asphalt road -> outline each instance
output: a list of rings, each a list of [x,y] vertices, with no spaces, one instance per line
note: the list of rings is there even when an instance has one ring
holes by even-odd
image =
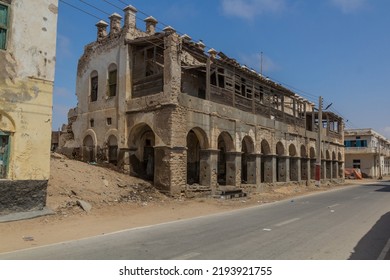
[[[79,240],[4,254],[0,254],[0,259],[74,259],[94,260],[125,259],[149,260],[160,259],[247,259],[287,260],[328,259],[336,260],[351,259],[372,260],[383,259],[389,246],[390,230],[390,181],[375,184],[350,187],[322,193],[216,215],[127,230]]]

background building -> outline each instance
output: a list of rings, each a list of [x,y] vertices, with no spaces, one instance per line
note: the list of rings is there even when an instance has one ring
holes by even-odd
[[[56,36],[58,5],[58,0],[43,0],[39,1],[23,0],[0,0],[0,163],[1,167],[0,180],[0,214],[17,211],[23,211],[44,208],[46,201],[46,192],[50,169],[50,152],[52,113],[52,98],[55,64]]]
[[[373,130],[368,128],[369,129],[349,129],[344,131],[345,145],[345,164],[346,168],[356,168],[360,169],[364,177],[380,178],[390,173],[390,141],[383,136]]]
[[[215,192],[226,188],[270,186],[282,185],[292,181],[301,184],[313,183],[316,158],[320,156],[322,161],[322,180],[327,181],[343,181],[344,168],[343,125],[341,117],[329,112],[323,112],[323,151],[317,151],[316,144],[318,129],[318,115],[313,104],[291,91],[238,63],[224,54],[213,49],[206,50],[202,41],[195,42],[187,35],[179,36],[172,27],[167,27],[161,32],[156,32],[157,20],[152,17],[145,18],[145,32],[136,27],[136,8],[129,6],[124,9],[124,25],[119,14],[110,15],[110,24],[103,21],[97,23],[97,40],[86,46],[78,65],[76,93],[78,98],[78,107],[69,112],[73,136],[72,145],[76,142],[82,158],[87,161],[105,160],[122,167],[133,175],[152,180],[160,190],[176,194],[197,187]]]

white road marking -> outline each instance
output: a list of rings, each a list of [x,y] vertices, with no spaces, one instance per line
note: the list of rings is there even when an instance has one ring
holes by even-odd
[[[292,223],[296,221],[300,220],[300,218],[292,218],[294,219],[287,220],[277,224],[274,226],[278,227]]]
[[[172,259],[173,260],[187,260],[200,255],[202,254],[195,252],[190,252],[190,253],[178,256]]]
[[[355,200],[360,199],[360,196],[356,197],[352,198]]]
[[[265,228],[264,227],[263,231],[271,231],[273,229]]]
[[[329,208],[333,208],[340,205],[341,204],[335,204],[333,205],[327,207]]]

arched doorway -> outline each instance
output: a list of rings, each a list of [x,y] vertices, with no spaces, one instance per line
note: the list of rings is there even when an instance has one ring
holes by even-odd
[[[112,135],[108,138],[107,142],[108,148],[108,162],[116,165],[118,161],[118,147],[117,138],[113,135]]]
[[[232,138],[229,133],[225,132],[223,132],[219,135],[218,139],[218,143],[217,147],[219,151],[218,156],[217,174],[218,182],[221,185],[226,185],[228,180],[230,182],[235,178],[227,178],[228,174],[227,159],[227,152],[233,151],[234,147]]]
[[[270,146],[267,140],[262,140],[261,145],[261,182],[270,183],[274,182],[273,181],[273,168],[271,152]]]
[[[254,145],[252,140],[249,136],[245,136],[242,141],[241,158],[241,182],[245,184],[247,183],[252,184],[256,183],[256,169],[255,156],[253,155],[254,149]]]
[[[91,135],[88,135],[84,138],[83,143],[83,159],[84,161],[93,162],[96,160],[95,153],[95,147],[93,139]]]
[[[131,152],[130,157],[131,174],[135,176],[149,180],[154,180],[154,170],[155,166],[154,162],[154,157],[155,135],[152,129],[146,124],[139,124],[131,130],[130,137],[129,136],[130,144],[130,148]]]
[[[190,185],[196,184],[207,185],[209,178],[208,174],[210,170],[209,159],[210,154],[206,151],[209,147],[207,136],[205,132],[200,128],[197,127],[192,129],[188,132],[186,142],[187,140],[187,184]]]

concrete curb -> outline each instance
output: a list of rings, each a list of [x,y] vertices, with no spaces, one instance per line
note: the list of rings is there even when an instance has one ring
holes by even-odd
[[[30,219],[43,216],[56,214],[55,213],[55,212],[50,209],[45,207],[41,210],[34,211],[24,212],[13,213],[1,216],[0,217],[0,223],[10,222],[14,221]]]

